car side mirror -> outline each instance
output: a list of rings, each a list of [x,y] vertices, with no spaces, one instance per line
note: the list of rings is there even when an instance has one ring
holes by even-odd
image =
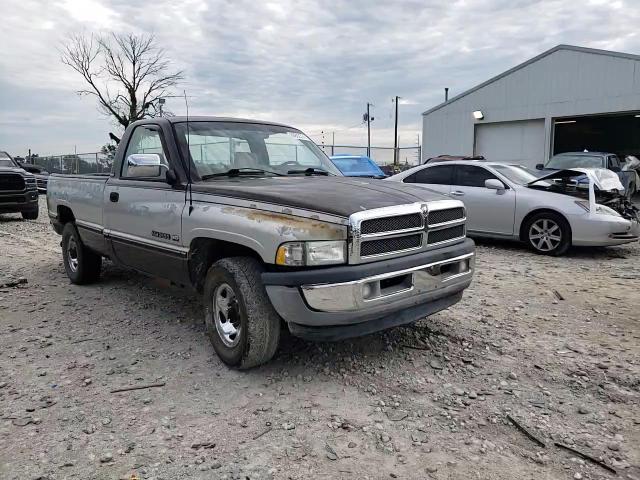
[[[132,178],[141,178],[156,177],[160,176],[162,163],[159,154],[131,154],[126,158],[127,166],[127,177]]]
[[[543,170],[544,168],[544,164],[540,163],[536,164],[535,168],[538,170]]]
[[[485,187],[488,189],[496,190],[498,191],[502,191],[506,190],[504,183],[497,179],[488,179],[486,180],[485,181]]]

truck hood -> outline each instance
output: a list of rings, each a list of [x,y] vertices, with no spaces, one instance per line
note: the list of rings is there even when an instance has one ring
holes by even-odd
[[[359,211],[396,205],[425,201],[449,199],[439,193],[401,183],[389,182],[373,179],[330,176],[290,176],[286,177],[241,178],[219,179],[193,183],[193,192],[198,192],[269,203],[321,212],[346,217]]]

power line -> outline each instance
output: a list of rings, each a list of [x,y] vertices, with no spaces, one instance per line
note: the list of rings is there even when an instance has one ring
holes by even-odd
[[[360,123],[347,127],[343,129],[333,130],[325,129],[327,130],[321,130],[317,132],[310,132],[312,133],[304,132],[309,136],[319,136],[326,132],[327,133],[332,132],[337,133],[345,131],[364,125],[364,121],[361,121]]]

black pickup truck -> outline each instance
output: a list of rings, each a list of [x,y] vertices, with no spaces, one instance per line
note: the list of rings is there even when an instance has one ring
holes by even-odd
[[[13,158],[6,152],[0,150],[0,213],[21,213],[24,219],[34,220],[38,218],[38,194],[36,180],[35,176],[21,168]]]

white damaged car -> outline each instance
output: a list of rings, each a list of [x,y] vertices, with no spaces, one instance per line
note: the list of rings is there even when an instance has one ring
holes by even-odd
[[[537,252],[550,255],[563,255],[571,245],[584,246],[613,246],[638,241],[640,230],[638,209],[625,198],[623,186],[615,173],[604,169],[590,169],[578,168],[561,170],[539,177],[523,166],[476,160],[457,160],[423,165],[404,171],[385,180],[409,183],[450,196],[463,201],[467,212],[467,235],[472,236],[519,240],[526,243]]]

